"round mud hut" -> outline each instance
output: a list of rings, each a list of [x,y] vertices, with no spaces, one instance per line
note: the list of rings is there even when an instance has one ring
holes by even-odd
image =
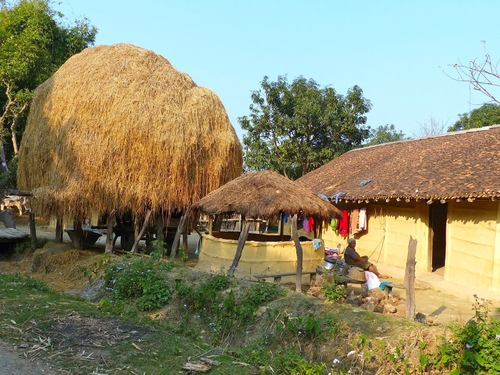
[[[129,44],[91,47],[72,57],[50,78],[36,89],[19,152],[18,187],[33,193],[32,205],[37,215],[82,221],[90,217],[107,217],[107,228],[110,224],[109,218],[124,215],[143,220],[148,216],[169,220],[172,214],[182,212],[210,192],[242,174],[242,148],[223,105],[215,93],[206,88],[197,86],[189,76],[175,69],[167,59],[151,51]]]
[[[315,273],[316,266],[324,261],[324,244],[321,238],[323,223],[341,215],[340,211],[329,202],[324,200],[306,188],[273,171],[262,171],[244,174],[212,192],[193,205],[193,214],[198,217],[205,213],[208,219],[206,232],[202,233],[202,237],[197,268],[204,271],[215,271],[228,270],[229,275],[261,277],[262,278],[273,277],[284,281],[293,276],[296,280],[297,290],[301,290],[302,275]]]

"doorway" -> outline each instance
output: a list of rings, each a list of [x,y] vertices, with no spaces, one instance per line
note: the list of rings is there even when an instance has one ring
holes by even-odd
[[[432,261],[432,273],[444,267],[446,262],[446,234],[447,212],[447,203],[442,204],[438,202],[430,205],[429,208],[429,236],[430,250]]]

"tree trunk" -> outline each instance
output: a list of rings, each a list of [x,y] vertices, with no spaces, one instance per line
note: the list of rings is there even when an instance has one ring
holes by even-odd
[[[297,214],[295,214],[292,219],[292,231],[291,235],[293,240],[295,244],[297,257],[297,265],[296,286],[296,292],[302,292],[302,276],[303,256],[303,252],[298,235],[297,228]]]
[[[159,241],[164,242],[165,238],[164,233],[164,219],[162,214],[160,212],[155,218],[156,235],[156,239]]]

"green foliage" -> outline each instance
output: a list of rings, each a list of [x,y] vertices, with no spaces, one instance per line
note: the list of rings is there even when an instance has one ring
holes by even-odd
[[[125,258],[122,262],[110,265],[106,268],[104,276],[105,285],[111,293],[111,303],[119,303],[125,301],[134,302],[139,310],[146,311],[161,307],[169,301],[173,294],[173,288],[167,284],[161,272],[170,270],[173,266],[172,263],[163,262],[155,251],[154,251],[151,257]]]
[[[447,131],[456,131],[483,127],[498,124],[500,124],[500,105],[496,104],[483,104],[482,106],[473,110],[469,113],[466,113],[459,115],[459,119]]]
[[[336,282],[335,278],[332,274],[332,276],[325,276],[325,283],[322,288],[324,293],[326,301],[342,302],[346,299],[346,290],[345,286],[340,284]]]
[[[250,115],[238,119],[243,130],[247,132],[243,138],[245,153],[245,168],[251,170],[274,170],[294,180],[299,177],[353,148],[360,146],[369,134],[369,128],[365,126],[367,119],[365,115],[371,108],[370,102],[363,97],[361,88],[355,86],[348,90],[347,95],[340,95],[331,87],[320,88],[314,80],[297,77],[290,85],[285,77],[279,76],[277,82],[272,82],[266,76],[261,83],[261,90],[253,92],[251,96]]]
[[[202,320],[208,324],[209,332],[215,340],[223,340],[227,335],[243,331],[254,322],[255,314],[259,307],[275,299],[284,294],[284,290],[277,284],[261,282],[253,283],[238,296],[231,288],[232,279],[223,274],[213,274],[206,281],[194,286],[189,286],[181,280],[176,280],[176,292],[187,311],[191,311]]]
[[[392,123],[391,125],[386,125],[380,126],[370,131],[370,136],[368,142],[363,146],[371,146],[384,143],[393,142],[405,139],[405,134],[401,131],[397,131]]]
[[[489,317],[489,312],[488,301],[480,299],[475,295],[475,302],[473,308],[476,316],[463,326],[455,325],[452,327],[453,333],[452,339],[444,341],[439,347],[439,351],[435,356],[435,363],[438,369],[445,369],[452,370],[449,374],[496,374],[500,373],[500,363],[497,358],[500,358],[500,321]]]
[[[51,76],[68,58],[94,43],[97,29],[89,24],[88,19],[78,20],[72,25],[68,25],[62,14],[53,10],[50,6],[49,0],[18,0],[11,6],[0,7],[0,107],[2,111],[0,115],[0,130],[5,130],[10,136],[13,132],[19,139],[23,132],[28,108],[35,88]],[[16,146],[12,145],[12,149],[6,148],[7,154],[11,154]],[[2,139],[7,136],[4,132]]]
[[[17,188],[17,175],[18,159],[15,155],[8,163],[8,171],[4,173],[0,173],[0,192],[4,192],[9,189],[13,189]]]

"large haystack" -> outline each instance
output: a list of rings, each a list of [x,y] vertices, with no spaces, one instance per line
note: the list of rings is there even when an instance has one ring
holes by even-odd
[[[241,174],[242,164],[242,148],[220,100],[211,90],[196,85],[189,76],[178,71],[163,57],[152,52],[129,44],[92,47],[72,57],[49,79],[36,89],[19,154],[18,187],[24,190],[33,191],[35,208],[39,214],[73,217],[83,217],[91,211],[105,212],[133,210],[137,215],[148,209],[167,212],[187,207],[215,189]]]

